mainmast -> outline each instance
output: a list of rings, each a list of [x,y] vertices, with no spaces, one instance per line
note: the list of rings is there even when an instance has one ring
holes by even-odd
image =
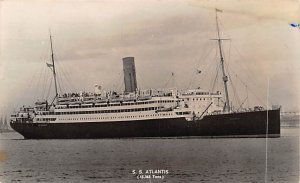
[[[218,21],[218,19],[217,12],[220,11],[221,13],[221,10],[216,9],[216,22],[218,37],[218,39],[213,39],[218,41],[220,57],[221,66],[222,70],[223,77],[222,77],[224,84],[224,88],[225,92],[226,102],[224,107],[224,111],[226,112],[230,112],[230,108],[229,97],[227,84],[228,78],[225,72],[224,63],[224,58],[222,53],[222,49],[221,42],[223,40],[229,40],[227,39],[221,39],[220,36]]]
[[[50,38],[51,50],[51,54],[52,64],[53,70],[52,68],[54,80],[55,86],[55,95],[54,100],[58,95],[57,85],[56,72],[55,67],[54,56],[53,52],[52,37],[50,32]]]

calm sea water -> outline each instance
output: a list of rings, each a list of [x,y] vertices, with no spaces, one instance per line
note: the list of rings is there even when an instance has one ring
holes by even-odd
[[[245,138],[239,139],[230,138],[216,139],[124,139],[92,140],[22,140],[22,136],[15,133],[0,134],[0,182],[92,182],[212,182],[264,182],[266,169],[266,139]],[[282,128],[282,138],[273,138],[267,140],[268,146],[268,159],[267,178],[268,182],[299,182],[299,128]],[[157,170],[158,169],[168,171],[168,175],[164,172],[164,177],[149,178],[145,175],[147,170]],[[133,174],[133,171],[137,172],[140,170],[144,174]],[[149,173],[146,175],[163,175],[158,173]],[[136,179],[141,177],[146,179]]]

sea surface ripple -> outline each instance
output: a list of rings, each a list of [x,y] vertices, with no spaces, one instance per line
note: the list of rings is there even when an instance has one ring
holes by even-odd
[[[195,138],[189,139],[164,138],[148,139],[109,139],[87,140],[23,140],[21,136],[16,133],[4,133],[0,134],[0,183],[14,182],[121,182],[225,182],[253,182],[265,182],[266,162],[266,143],[268,143],[268,153],[267,176],[268,182],[299,182],[299,128],[281,128],[282,136],[279,138],[272,138],[268,139],[260,138],[230,138],[208,139]],[[168,170],[168,174],[162,179],[145,178],[141,180],[137,178],[133,171],[157,170],[158,169]]]

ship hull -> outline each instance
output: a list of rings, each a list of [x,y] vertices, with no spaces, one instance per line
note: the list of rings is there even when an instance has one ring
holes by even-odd
[[[247,137],[280,137],[280,110],[270,110],[268,111],[261,111],[212,115],[206,116],[200,120],[188,121],[184,118],[146,120],[132,121],[106,122],[95,122],[73,123],[12,123],[10,124],[13,129],[23,135],[25,139],[89,139],[112,138],[143,138],[166,137]]]

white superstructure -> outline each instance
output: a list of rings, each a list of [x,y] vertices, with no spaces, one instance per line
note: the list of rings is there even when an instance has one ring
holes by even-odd
[[[175,89],[171,89],[167,90],[143,90],[132,93],[124,94],[120,94],[113,92],[87,93],[74,93],[64,94],[58,97],[56,104],[50,106],[47,101],[41,102],[36,102],[34,107],[23,107],[14,115],[15,119],[13,120],[23,120],[24,122],[41,123],[67,123],[100,122],[109,122],[132,121],[169,118],[177,118],[184,117],[189,121],[195,118],[200,118],[208,114],[213,114],[220,113],[222,109],[219,104],[220,104],[221,95],[219,92],[215,93],[206,92],[200,89],[190,90],[183,92],[179,92]]]

